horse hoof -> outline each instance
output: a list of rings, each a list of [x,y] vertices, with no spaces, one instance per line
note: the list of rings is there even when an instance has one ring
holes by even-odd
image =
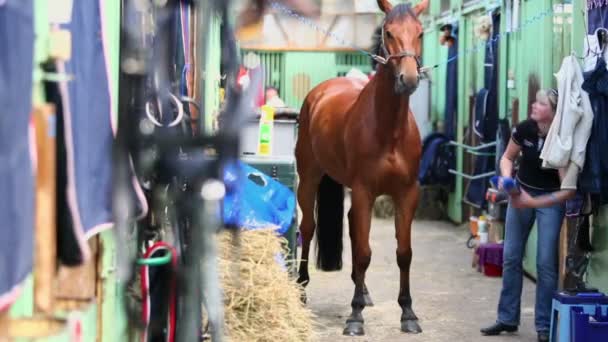
[[[347,322],[345,328],[343,332],[343,335],[348,336],[362,336],[365,334],[363,326],[363,322],[358,322],[354,321],[352,322]]]
[[[374,305],[373,301],[372,300],[370,295],[369,294],[365,294],[364,296],[364,300],[365,306],[369,307],[373,307]]]
[[[305,291],[303,290],[302,289],[300,296],[300,302],[301,300],[302,304],[306,304],[307,302],[307,296]]]
[[[413,333],[418,334],[416,333],[421,333],[422,331],[421,327],[419,326],[416,320],[403,320],[405,321],[401,321],[401,331],[404,332],[409,333]]]

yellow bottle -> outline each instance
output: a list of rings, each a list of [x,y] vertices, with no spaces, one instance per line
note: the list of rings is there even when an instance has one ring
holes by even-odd
[[[272,154],[272,146],[273,128],[275,109],[272,107],[265,105],[261,107],[262,113],[260,119],[259,132],[258,155],[268,156]]]

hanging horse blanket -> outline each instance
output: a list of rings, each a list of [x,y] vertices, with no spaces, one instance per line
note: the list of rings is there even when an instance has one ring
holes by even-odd
[[[33,144],[29,140],[29,127],[31,108],[34,33],[33,12],[33,2],[29,0],[5,0],[0,2],[0,76],[0,229],[0,312],[6,309],[16,298],[19,292],[19,286],[31,271],[33,262],[34,194],[34,175],[31,161]]]
[[[486,46],[484,83],[484,88],[478,93],[475,103],[475,119],[474,130],[480,139],[481,143],[487,143],[496,141],[497,137],[498,113],[498,64],[499,48],[498,38],[500,26],[500,14],[496,11],[492,16],[493,29],[490,42]],[[485,196],[488,186],[487,178],[473,179],[469,184],[465,198],[466,202],[478,208],[484,208],[488,205]],[[493,171],[495,167],[495,157],[487,155],[480,155],[475,157],[475,175],[487,173]],[[479,152],[491,153],[493,148],[486,148]],[[496,158],[501,158],[497,153]]]
[[[87,239],[112,226],[112,155],[113,133],[115,129],[113,110],[113,100],[110,85],[110,73],[108,49],[109,44],[104,32],[104,15],[105,5],[103,0],[81,0],[73,2],[71,22],[61,26],[71,32],[72,40],[72,55],[70,61],[57,63],[58,72],[70,75],[73,79],[68,82],[61,82],[59,87],[63,110],[63,124],[66,156],[67,184],[57,190],[65,192],[75,239],[74,248],[62,254],[62,262],[69,264],[79,264],[90,256]],[[135,192],[140,200],[140,209],[146,211],[145,199],[138,184],[134,181]]]
[[[446,99],[444,117],[444,134],[450,139],[454,139],[456,135],[458,96],[457,92],[458,88],[458,61],[457,57],[458,53],[458,29],[457,25],[454,25],[452,34],[455,39],[452,45],[448,49],[448,58],[446,84]]]

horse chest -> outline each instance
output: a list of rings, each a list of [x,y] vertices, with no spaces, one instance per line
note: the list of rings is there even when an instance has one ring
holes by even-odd
[[[383,179],[390,178],[396,179],[403,180],[407,179],[410,173],[408,166],[404,159],[400,154],[392,153],[385,156],[380,160],[379,165],[379,173]]]
[[[415,180],[416,173],[411,171],[411,167],[401,155],[394,153],[381,154],[381,153],[372,158],[362,158],[358,160],[354,178],[364,183],[368,183],[371,188],[375,188],[377,193],[389,193],[405,186]]]

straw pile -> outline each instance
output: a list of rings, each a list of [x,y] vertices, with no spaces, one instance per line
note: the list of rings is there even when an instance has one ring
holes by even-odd
[[[222,234],[219,239],[219,266],[225,301],[225,328],[228,341],[310,341],[313,333],[313,314],[300,302],[301,288],[277,262],[277,255],[283,251],[282,244],[287,242],[280,238],[271,230],[242,231],[235,242],[229,233]]]

